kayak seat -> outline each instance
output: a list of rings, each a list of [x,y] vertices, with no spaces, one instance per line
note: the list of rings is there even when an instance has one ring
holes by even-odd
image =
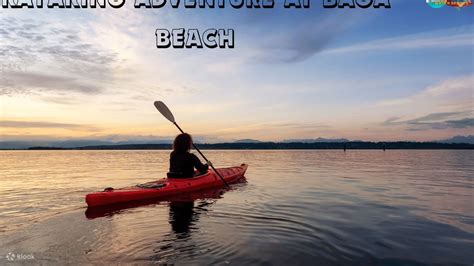
[[[184,176],[184,174],[180,172],[168,172],[167,175],[168,178],[189,178],[186,176]]]

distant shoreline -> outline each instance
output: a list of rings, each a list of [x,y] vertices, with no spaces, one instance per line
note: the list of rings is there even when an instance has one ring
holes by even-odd
[[[258,143],[227,143],[205,144],[197,144],[200,149],[209,150],[345,150],[408,150],[412,149],[433,150],[445,150],[449,149],[462,150],[474,150],[474,144],[460,143],[447,143],[425,142],[327,142],[305,143],[300,142],[290,143],[264,142]],[[171,150],[171,144],[121,144],[119,145],[105,145],[85,146],[69,148],[59,147],[31,147],[23,149],[1,149],[4,150]]]

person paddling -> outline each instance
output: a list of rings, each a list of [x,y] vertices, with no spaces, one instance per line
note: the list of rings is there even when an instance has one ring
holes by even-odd
[[[210,166],[213,164],[209,161],[205,164],[201,163],[198,157],[190,152],[192,145],[192,139],[191,135],[186,133],[181,134],[177,135],[173,143],[173,150],[170,155],[170,166],[169,171],[167,175],[170,178],[189,178],[195,176],[195,169],[197,169],[200,174],[205,174]]]

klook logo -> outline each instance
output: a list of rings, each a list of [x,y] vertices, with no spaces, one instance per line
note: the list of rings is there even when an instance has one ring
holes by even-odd
[[[16,257],[14,253],[10,252],[6,255],[6,259],[9,261],[14,261]]]
[[[29,254],[17,253],[10,252],[4,257],[8,260],[6,261],[13,261],[30,260],[34,260],[35,258],[33,254]]]
[[[472,5],[472,0],[446,0],[446,5],[454,7],[459,7],[457,8],[465,7],[471,5]]]
[[[468,6],[472,5],[472,0],[426,0],[426,2],[430,7],[435,8],[440,8],[446,5],[449,6],[459,8]]]
[[[426,2],[430,7],[435,8],[440,8],[446,5],[447,0],[426,0]]]

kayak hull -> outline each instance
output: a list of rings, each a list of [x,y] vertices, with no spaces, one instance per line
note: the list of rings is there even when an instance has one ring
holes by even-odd
[[[214,187],[220,187],[224,185],[222,181],[219,177],[213,170],[209,170],[206,174],[190,178],[165,178],[144,184],[145,185],[152,186],[156,185],[156,188],[143,188],[136,186],[118,189],[114,189],[91,193],[86,195],[85,200],[88,206],[89,207],[93,207],[147,199],[160,198],[164,198],[176,195]],[[234,183],[243,177],[249,165],[244,164],[234,167],[216,169],[223,177],[227,183]]]

